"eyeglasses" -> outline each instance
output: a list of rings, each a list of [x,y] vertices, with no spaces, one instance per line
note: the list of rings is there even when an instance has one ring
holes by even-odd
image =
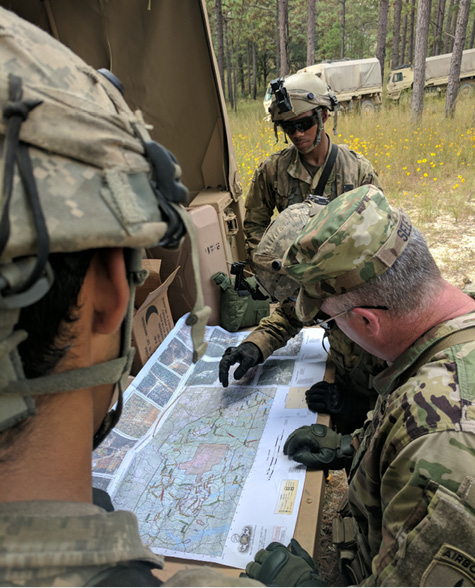
[[[292,121],[283,121],[278,123],[287,135],[292,135],[297,131],[304,132],[317,124],[318,118],[316,114]]]
[[[385,310],[389,310],[389,308],[385,306],[356,306],[345,310],[327,319],[316,320],[316,325],[321,327],[326,330],[331,327],[328,327],[328,323],[344,315],[345,314],[350,312],[356,308],[369,309]]]

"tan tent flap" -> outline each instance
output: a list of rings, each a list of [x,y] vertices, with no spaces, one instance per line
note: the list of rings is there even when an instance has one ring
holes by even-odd
[[[206,187],[228,189],[236,200],[240,195],[233,149],[221,89],[213,65],[215,58],[212,52],[207,19],[201,0],[16,0],[0,0],[0,4],[40,26],[52,34],[56,32],[60,40],[95,68],[109,68],[125,86],[125,98],[133,109],[142,109],[146,122],[153,124],[152,137],[172,151],[183,167],[183,180],[194,196]]]

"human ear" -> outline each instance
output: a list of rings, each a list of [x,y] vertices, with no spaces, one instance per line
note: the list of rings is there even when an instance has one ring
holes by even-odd
[[[124,318],[130,296],[130,292],[126,272],[124,257],[122,248],[109,248],[100,250],[96,253],[91,263],[91,269],[94,273],[94,279],[89,294],[93,299],[94,314],[93,319],[93,332],[101,334],[110,334],[118,330]]]
[[[359,307],[352,308],[352,313],[357,315],[363,320],[366,329],[369,335],[373,337],[378,337],[381,330],[380,318],[378,314],[372,309],[363,308]]]
[[[323,108],[321,113],[322,117],[322,122],[325,124],[328,119],[329,115],[328,110],[325,108]]]

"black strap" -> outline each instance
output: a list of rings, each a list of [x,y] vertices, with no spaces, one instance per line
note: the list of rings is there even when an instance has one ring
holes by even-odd
[[[316,188],[313,194],[318,196],[322,196],[330,174],[333,168],[338,152],[338,148],[336,144],[333,144],[327,161],[323,170]]]

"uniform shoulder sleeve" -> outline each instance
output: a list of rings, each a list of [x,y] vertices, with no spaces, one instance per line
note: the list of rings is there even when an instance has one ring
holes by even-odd
[[[436,433],[424,435],[412,441],[400,452],[387,469],[381,479],[382,529],[381,543],[372,562],[373,576],[365,580],[366,585],[395,585],[420,586],[467,585],[475,580],[475,451],[475,434],[461,431],[443,431]]]
[[[269,317],[262,319],[256,328],[246,339],[247,342],[251,342],[258,346],[262,353],[264,360],[268,358],[274,351],[284,346],[288,340],[298,334],[304,325],[296,316],[294,305],[290,303],[279,303]]]

